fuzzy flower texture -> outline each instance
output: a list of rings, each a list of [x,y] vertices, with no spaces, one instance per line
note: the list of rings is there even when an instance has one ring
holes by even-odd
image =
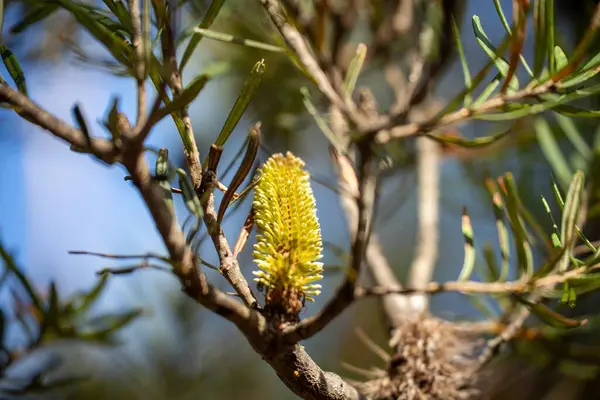
[[[322,279],[323,263],[317,262],[322,256],[322,242],[320,228],[316,212],[316,202],[311,188],[309,175],[304,169],[304,161],[290,153],[272,155],[261,168],[260,181],[256,187],[253,205],[255,222],[258,229],[257,242],[254,247],[254,260],[260,270],[254,272],[256,282],[266,288],[266,297],[267,305],[289,315],[297,315],[302,307],[304,300],[314,301],[314,297],[320,293],[321,286],[313,282]]]

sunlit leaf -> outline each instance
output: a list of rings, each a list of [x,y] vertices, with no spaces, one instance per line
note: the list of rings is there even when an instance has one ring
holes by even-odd
[[[525,274],[529,276],[533,275],[533,256],[531,247],[526,229],[519,211],[521,202],[518,196],[515,182],[511,173],[506,173],[503,180],[506,191],[506,203],[510,224],[512,228],[517,255],[517,260],[518,268]]]
[[[462,219],[462,229],[464,244],[464,260],[462,269],[458,278],[459,281],[464,281],[469,279],[472,273],[475,264],[476,256],[476,252],[474,244],[474,236],[471,221],[466,209],[467,208],[463,208]]]
[[[229,114],[225,123],[214,144],[218,146],[223,147],[244,113],[250,102],[255,91],[261,82],[265,69],[265,63],[263,59],[254,65],[240,92],[232,109]]]
[[[0,44],[0,53],[3,62],[5,66],[16,86],[18,90],[22,93],[26,95],[28,94],[26,81],[25,76],[20,64],[17,59],[13,52],[4,44]]]
[[[576,328],[586,324],[588,320],[576,320],[568,318],[556,312],[547,306],[541,303],[533,303],[519,296],[517,296],[518,301],[522,303],[535,315],[544,322],[549,325],[557,328],[568,329]]]
[[[212,24],[220,12],[225,0],[213,0],[204,17],[200,24],[199,23],[198,28],[203,29],[208,29]],[[180,72],[184,69],[202,38],[202,35],[196,33],[192,37],[185,50],[180,64]]]
[[[183,195],[185,205],[190,212],[197,217],[200,218],[203,216],[203,211],[200,200],[197,195],[191,182],[187,175],[183,169],[178,168],[176,172],[179,176],[179,185]]]
[[[474,15],[472,18],[472,26],[478,43],[482,49],[493,61],[501,74],[506,78],[509,70],[509,64],[497,53],[497,49],[492,45],[484,31],[478,16]],[[519,82],[516,76],[510,78],[508,87],[513,91],[517,91],[519,88]]]
[[[566,186],[572,175],[570,168],[555,139],[549,124],[542,116],[535,119],[535,129],[538,141],[543,152],[548,162],[552,168],[559,181],[562,186]]]

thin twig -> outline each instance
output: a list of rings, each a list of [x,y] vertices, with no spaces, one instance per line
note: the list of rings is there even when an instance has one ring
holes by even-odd
[[[360,124],[355,106],[347,96],[346,101],[338,94],[310,50],[301,34],[284,19],[282,7],[277,0],[260,0],[263,7],[279,31],[290,48],[294,50],[300,61],[313,78],[319,89],[328,99],[333,105],[343,111],[346,116],[356,124]]]
[[[107,274],[118,275],[129,274],[139,270],[146,269],[153,269],[158,270],[169,273],[173,271],[170,269],[160,265],[144,262],[141,263],[131,266],[126,267],[112,268],[105,268],[96,272],[97,275],[103,275]]]
[[[358,211],[355,199],[358,194],[358,180],[354,169],[346,156],[337,152],[334,148],[330,148],[330,150],[334,165],[337,167],[338,176],[340,199],[346,217],[350,232],[351,239],[354,240],[358,217]],[[377,233],[372,233],[366,250],[366,269],[367,275],[375,286],[382,286],[391,287],[400,290],[401,286],[386,258],[381,247]],[[392,294],[383,296],[382,300],[384,312],[390,326],[397,327],[403,322],[407,301],[406,297],[398,294]]]
[[[521,307],[513,319],[502,331],[499,335],[488,341],[485,349],[479,357],[477,365],[477,370],[487,365],[498,352],[503,344],[507,343],[517,336],[521,330],[523,325],[531,313],[529,309],[525,307]]]
[[[117,161],[119,152],[117,148],[111,141],[102,139],[91,138],[87,139],[81,130],[75,128],[58,118],[52,115],[40,107],[23,94],[13,89],[5,83],[0,83],[0,99],[9,103],[15,106],[15,111],[19,113],[22,117],[44,129],[49,131],[55,136],[67,142],[80,151],[84,150],[95,155],[104,162],[111,164]],[[92,149],[88,148],[88,139]]]
[[[372,296],[383,296],[391,294],[396,294],[409,295],[417,293],[428,294],[436,294],[444,292],[450,292],[488,294],[498,294],[505,295],[530,293],[538,289],[545,289],[585,275],[586,274],[600,269],[600,264],[589,267],[581,267],[573,269],[563,273],[557,273],[531,281],[489,282],[467,281],[451,281],[443,283],[433,282],[428,283],[425,287],[418,288],[408,287],[403,288],[385,287],[357,288],[355,292],[355,298],[362,298]]]
[[[142,32],[142,26],[139,0],[129,0],[129,7],[132,30],[132,42],[135,56],[134,71],[137,83],[137,112],[136,127],[142,124],[146,117],[147,98],[144,73],[145,67],[145,59]],[[142,0],[146,2],[150,0]]]
[[[528,87],[514,93],[505,95],[499,94],[493,97],[474,108],[470,108],[464,107],[454,112],[452,112],[438,119],[432,119],[422,122],[414,122],[398,126],[394,126],[394,121],[389,121],[386,123],[381,123],[377,122],[365,132],[366,135],[375,134],[376,142],[381,144],[386,143],[392,140],[425,134],[458,123],[463,122],[474,116],[483,114],[503,106],[509,103],[537,96],[551,92],[555,85],[552,81],[539,86],[533,87]]]

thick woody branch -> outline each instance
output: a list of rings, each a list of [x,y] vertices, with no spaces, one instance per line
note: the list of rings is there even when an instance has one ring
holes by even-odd
[[[354,169],[345,155],[338,153],[335,149],[331,149],[331,153],[334,165],[337,169],[338,175],[338,180],[341,191],[340,199],[342,207],[345,213],[352,240],[355,238],[358,215],[357,205],[355,199],[359,192],[358,185],[358,180]],[[374,285],[380,287],[386,287],[395,290],[401,290],[401,286],[386,258],[381,247],[377,233],[372,233],[367,246],[365,259],[367,275]],[[382,296],[382,303],[385,315],[391,327],[398,327],[403,321],[404,310],[406,310],[407,301],[406,296],[399,294],[390,294]]]
[[[75,148],[79,150],[84,150],[95,155],[104,162],[111,164],[117,160],[119,151],[113,143],[107,140],[100,139],[86,138],[82,131],[73,127],[60,119],[52,115],[37,105],[26,96],[19,92],[14,90],[8,85],[4,83],[0,83],[0,99],[14,106],[15,111],[24,118],[34,123],[44,129],[51,132],[55,136],[69,143]]]
[[[432,279],[438,255],[439,225],[439,199],[440,151],[438,143],[423,137],[417,139],[417,147],[418,205],[418,220],[417,241],[414,259],[409,270],[407,285],[413,288],[425,287]],[[426,312],[428,308],[428,297],[422,292],[409,297],[409,309],[404,311],[412,315]]]

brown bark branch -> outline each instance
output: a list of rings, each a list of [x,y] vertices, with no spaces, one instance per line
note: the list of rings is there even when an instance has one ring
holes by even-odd
[[[409,287],[403,288],[387,287],[357,288],[355,292],[355,299],[372,296],[383,296],[391,294],[396,294],[409,295],[417,293],[434,294],[445,292],[454,292],[474,294],[502,294],[506,295],[531,293],[539,289],[546,289],[565,282],[571,279],[577,278],[594,271],[600,270],[600,263],[591,267],[581,267],[573,269],[563,273],[556,273],[531,281],[489,282],[467,281],[452,281],[443,283],[433,282],[428,283],[425,287],[417,288]]]
[[[8,85],[4,83],[0,83],[0,99],[1,99],[15,106],[15,111],[24,118],[34,123],[44,129],[50,132],[55,136],[69,143],[80,151],[85,151],[93,154],[106,163],[111,164],[117,161],[119,152],[115,145],[110,141],[102,139],[98,139],[90,138],[89,143],[92,147],[88,146],[88,141],[82,131],[75,128],[44,110],[22,93],[14,90]]]

